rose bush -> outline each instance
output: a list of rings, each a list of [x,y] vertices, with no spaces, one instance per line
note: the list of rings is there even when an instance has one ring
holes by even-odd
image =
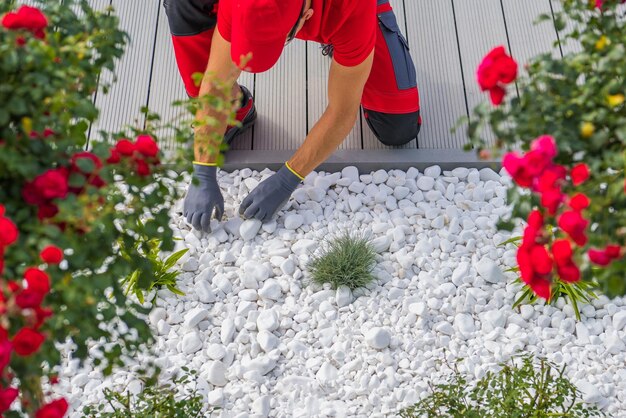
[[[49,399],[41,388],[44,383],[55,384],[55,371],[61,360],[59,345],[72,344],[72,357],[83,360],[87,355],[89,341],[100,341],[102,353],[93,361],[108,375],[116,365],[122,365],[121,354],[130,355],[152,338],[144,319],[148,309],[126,297],[119,280],[138,270],[137,287],[148,289],[154,277],[152,263],[143,256],[149,249],[134,245],[137,236],[160,241],[163,252],[173,250],[172,232],[169,226],[169,210],[180,196],[174,186],[179,177],[161,164],[162,154],[153,135],[147,132],[138,132],[125,138],[118,135],[114,144],[103,142],[91,143],[86,151],[88,127],[99,115],[92,98],[98,86],[99,74],[105,69],[112,70],[116,59],[122,55],[127,36],[118,29],[118,19],[111,13],[93,11],[86,0],[68,0],[61,2],[41,2],[41,8],[16,5],[13,1],[0,3],[0,247],[0,414],[9,417],[28,416],[40,418],[63,417],[69,408],[65,399]],[[120,246],[125,248],[127,258],[120,257]]]
[[[513,217],[527,222],[518,250],[519,273],[527,289],[521,299],[540,297],[551,301],[562,295],[575,302],[593,297],[592,288],[598,287],[609,296],[626,295],[626,247],[626,107],[624,100],[626,89],[626,37],[624,10],[620,0],[562,0],[563,12],[555,14],[555,22],[561,34],[561,42],[579,44],[579,48],[561,58],[547,53],[532,59],[525,67],[527,74],[518,78],[516,62],[500,46],[486,56],[476,73],[481,90],[490,92],[490,101],[475,108],[468,125],[469,149],[475,148],[481,157],[494,158],[504,150],[519,150],[505,153],[502,163],[516,185],[509,190],[508,200],[513,206]],[[495,135],[495,144],[488,144],[481,133],[487,124]],[[513,230],[513,220],[500,222],[501,229]],[[513,81],[518,85],[519,97],[514,95]],[[538,19],[552,21],[553,17],[546,15]],[[571,31],[562,34],[568,21]],[[511,91],[507,98],[507,84]]]

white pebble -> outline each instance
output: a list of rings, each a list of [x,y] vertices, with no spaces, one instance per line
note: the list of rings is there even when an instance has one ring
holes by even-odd
[[[298,214],[290,214],[285,217],[284,224],[286,229],[291,230],[295,230],[300,227],[304,222],[304,217]]]
[[[185,334],[182,340],[182,349],[183,353],[187,354],[191,354],[196,352],[202,348],[202,341],[198,333],[196,331]]]
[[[390,332],[383,328],[376,327],[369,330],[365,335],[365,340],[368,345],[373,348],[379,350],[385,348],[389,345],[391,338]]]
[[[241,225],[239,230],[241,238],[245,241],[250,241],[256,236],[262,225],[261,221],[254,219],[250,219],[244,221]]]
[[[273,331],[277,329],[279,325],[279,318],[277,313],[273,310],[263,310],[259,315],[257,319],[257,327],[260,331],[262,330]]]

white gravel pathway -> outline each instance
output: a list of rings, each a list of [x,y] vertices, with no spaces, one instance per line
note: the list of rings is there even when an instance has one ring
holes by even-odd
[[[243,221],[235,214],[243,197],[271,172],[254,173],[247,169],[220,176],[229,221],[219,224],[215,220],[213,233],[206,237],[191,231],[179,215],[172,220],[181,239],[177,245],[191,250],[181,261],[183,271],[179,286],[187,295],[180,298],[162,290],[149,320],[157,333],[157,363],[169,372],[186,365],[199,371],[198,391],[212,404],[222,406],[222,417],[379,417],[391,415],[425,395],[428,381],[441,377],[441,359],[463,359],[460,369],[478,377],[519,351],[534,353],[568,366],[568,375],[585,392],[585,398],[617,416],[626,416],[626,307],[622,298],[611,301],[603,297],[583,309],[583,322],[576,323],[573,310],[560,301],[555,306],[522,306],[520,313],[510,309],[519,291],[513,275],[500,272],[515,264],[515,248],[497,246],[511,236],[496,232],[495,222],[511,210],[505,205],[507,178],[492,171],[460,168],[447,172],[435,166],[422,172],[383,171],[362,175],[352,166],[336,174],[311,174],[276,221],[261,226],[257,221]],[[309,252],[317,250],[324,238],[347,231],[369,231],[378,252],[377,283],[354,294],[306,285],[305,267]],[[75,361],[67,363],[56,391],[70,396],[74,409],[101,398],[103,388],[115,385],[138,391],[141,385],[126,371],[118,371],[110,380],[88,366],[78,371]]]

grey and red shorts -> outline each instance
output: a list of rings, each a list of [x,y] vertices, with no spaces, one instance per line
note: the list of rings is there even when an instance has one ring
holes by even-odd
[[[415,67],[409,51],[408,42],[400,30],[394,13],[388,0],[377,0],[378,32],[376,41],[374,61],[370,76],[365,86],[361,103],[368,126],[383,144],[393,146],[404,145],[417,137],[421,127],[420,102]],[[199,87],[195,85],[192,75],[198,72],[204,72],[210,55],[212,38],[217,22],[218,0],[164,0],[164,5],[168,20],[173,41],[177,64],[188,94],[193,97],[198,95]]]

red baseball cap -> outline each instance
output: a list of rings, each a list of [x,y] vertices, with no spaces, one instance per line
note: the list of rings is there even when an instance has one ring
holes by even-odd
[[[297,0],[234,0],[235,6],[233,13],[231,40],[231,57],[233,62],[247,71],[257,73],[269,70],[278,60],[283,50],[287,35],[294,26],[302,9],[302,2]],[[246,63],[245,59],[250,53],[250,58]],[[245,64],[241,66],[242,56]]]

